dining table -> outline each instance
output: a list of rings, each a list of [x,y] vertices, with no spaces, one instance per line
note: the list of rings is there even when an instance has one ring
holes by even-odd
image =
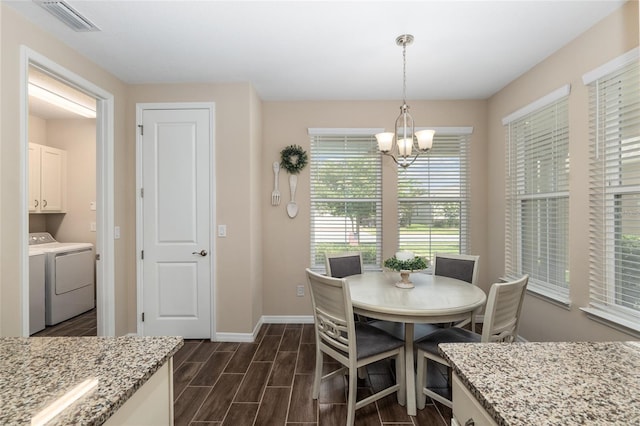
[[[410,273],[410,281],[414,284],[414,288],[401,288],[395,285],[400,281],[400,273],[391,271],[367,272],[346,277],[349,286],[354,313],[376,319],[404,323],[405,337],[407,414],[416,416],[416,399],[413,340],[414,340],[414,323],[439,323],[450,324],[466,319],[486,303],[486,294],[481,288],[457,279],[420,272]]]

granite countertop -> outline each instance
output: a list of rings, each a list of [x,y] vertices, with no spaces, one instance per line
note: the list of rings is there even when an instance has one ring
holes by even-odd
[[[98,386],[58,415],[47,425],[98,425],[103,423],[111,416],[183,345],[182,337],[128,337],[46,337],[24,338],[0,338],[0,424],[29,424],[36,413],[80,383],[88,379],[98,379]]]
[[[640,342],[533,342],[531,343],[441,344],[439,348],[444,357],[448,359],[464,384],[499,425],[606,425],[640,425]]]

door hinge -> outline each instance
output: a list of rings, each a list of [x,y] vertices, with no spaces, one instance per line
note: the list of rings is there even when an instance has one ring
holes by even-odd
[[[138,125],[138,126],[140,130],[140,135],[141,135],[145,134],[143,132],[143,125]]]
[[[141,253],[141,258],[143,261],[144,257],[144,250],[142,250]]]
[[[144,188],[140,188],[140,197],[143,198],[144,196]]]
[[[141,316],[142,318],[142,322],[144,322],[145,318],[145,316],[144,311]]]
[[[98,261],[101,259],[100,255],[99,253],[95,255],[95,260]]]

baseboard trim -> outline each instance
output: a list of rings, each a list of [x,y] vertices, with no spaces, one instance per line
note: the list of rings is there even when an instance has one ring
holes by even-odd
[[[308,316],[263,316],[261,319],[262,323],[269,324],[309,324],[314,323],[314,318],[310,315]]]
[[[313,323],[314,321],[313,316],[262,316],[254,328],[252,333],[233,333],[217,332],[215,335],[215,341],[222,342],[229,342],[254,343],[261,326],[264,324],[300,324]]]

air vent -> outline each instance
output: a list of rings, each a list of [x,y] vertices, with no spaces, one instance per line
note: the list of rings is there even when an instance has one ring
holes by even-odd
[[[38,4],[75,31],[80,32],[100,31],[100,29],[87,18],[83,16],[77,11],[64,1],[48,1],[34,0]]]

